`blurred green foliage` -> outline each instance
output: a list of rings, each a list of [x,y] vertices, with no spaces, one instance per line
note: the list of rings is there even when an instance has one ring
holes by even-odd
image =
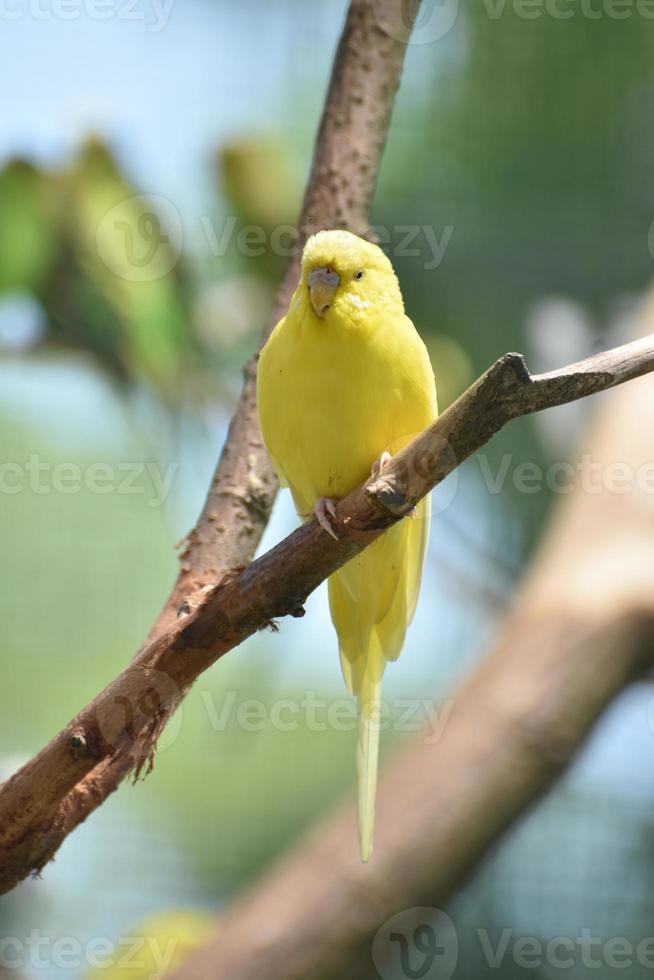
[[[61,245],[52,198],[52,188],[46,176],[26,161],[12,160],[5,167],[0,176],[0,293],[12,291],[29,291],[37,295],[52,275]]]

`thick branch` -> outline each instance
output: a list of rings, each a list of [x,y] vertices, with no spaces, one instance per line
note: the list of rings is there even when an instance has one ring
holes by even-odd
[[[564,497],[494,650],[451,701],[440,739],[429,729],[399,753],[381,783],[378,797],[375,854],[366,866],[358,856],[354,808],[350,805],[321,824],[221,918],[219,937],[184,963],[173,980],[350,980],[376,974],[372,964],[372,940],[383,923],[403,910],[423,906],[443,908],[495,842],[568,765],[606,706],[630,682],[654,664],[654,527],[651,518],[651,494],[636,476],[643,466],[651,466],[651,433],[654,427],[653,379],[648,378],[620,390],[606,401],[582,450],[606,475],[616,460],[634,476],[627,492],[613,493],[610,483],[595,484],[591,494],[581,478],[573,493]],[[538,399],[569,395],[570,374],[584,392],[601,357],[536,380],[538,395],[528,382],[523,394]],[[608,354],[607,373],[619,381],[651,364],[651,338],[629,348],[636,360]],[[521,413],[529,402],[519,399]]]
[[[506,354],[428,429],[390,463],[382,479],[356,489],[336,507],[341,539],[335,542],[313,521],[304,525],[239,574],[228,576],[205,593],[199,605],[149,642],[131,664],[44,749],[0,788],[0,889],[7,891],[30,872],[41,869],[74,825],[66,802],[71,791],[100,765],[139,770],[152,757],[160,731],[194,680],[221,656],[278,616],[303,614],[303,601],[326,577],[370,543],[512,418],[606,389],[654,369],[654,335],[547,375],[531,377],[520,354]],[[85,793],[86,814],[103,800],[98,790]]]
[[[307,236],[318,229],[341,226],[365,236],[368,226],[368,215],[401,72],[412,18],[417,12],[419,0],[408,5],[402,0],[351,0],[344,29],[338,47],[315,148],[313,164],[298,225],[300,232],[295,256],[289,265],[262,337],[262,343],[286,308],[299,277],[299,255]],[[173,627],[181,610],[195,607],[205,586],[215,584],[225,574],[250,562],[260,541],[277,491],[277,483],[261,441],[256,415],[255,396],[256,359],[245,366],[242,392],[199,520],[186,539],[179,575],[171,594],[138,657],[157,639]],[[68,796],[58,804],[58,813],[49,813],[41,831],[49,841],[25,841],[25,854],[33,850],[32,868],[38,868],[53,855],[57,840],[70,831],[112,792],[132,766],[122,752],[87,771],[80,781],[72,784]],[[383,31],[380,26],[399,21],[403,30]]]

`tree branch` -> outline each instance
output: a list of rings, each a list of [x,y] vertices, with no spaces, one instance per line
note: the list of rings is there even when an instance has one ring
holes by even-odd
[[[391,461],[381,479],[360,486],[338,504],[336,522],[342,536],[335,542],[312,519],[240,573],[228,575],[204,593],[199,604],[146,644],[135,660],[35,757],[0,788],[0,890],[7,891],[29,873],[40,870],[75,824],[67,804],[71,793],[90,773],[110,766],[138,772],[151,761],[158,736],[188,688],[217,659],[278,616],[303,614],[304,599],[329,575],[382,533],[511,419],[612,387],[654,369],[654,335],[548,374],[531,376],[520,354],[505,354],[429,428]],[[94,787],[84,794],[85,815],[102,801],[102,792]]]
[[[394,514],[400,515],[410,510],[425,492],[423,488],[426,482],[433,487],[466,458],[483,445],[511,419],[586,397],[647,373],[654,369],[654,334],[546,374],[531,375],[521,354],[506,353],[442,415],[435,424],[395,458],[393,465],[385,469],[382,478],[368,488],[367,492]],[[476,425],[472,423],[471,415],[476,415]]]
[[[299,238],[262,337],[262,344],[286,308],[299,277],[299,259],[306,237],[321,228],[342,227],[364,236],[368,230],[368,215],[412,24],[419,7],[419,0],[408,5],[402,0],[351,0],[335,59],[314,152],[313,163],[298,224]],[[256,357],[245,366],[243,389],[199,520],[187,537],[177,581],[136,660],[140,662],[156,638],[168,635],[182,611],[192,609],[202,600],[204,589],[251,561],[266,526],[278,487],[259,433],[255,401]],[[70,774],[44,805],[28,811],[18,825],[10,827],[4,842],[22,840],[20,854],[15,854],[8,866],[4,887],[9,887],[30,872],[37,872],[54,854],[61,841],[118,786],[127,773],[141,762],[138,751],[131,749],[128,738],[114,754],[100,754],[98,764],[80,766],[77,779]],[[73,746],[75,753],[95,758],[87,747]],[[386,31],[380,25],[399,24],[402,29]],[[0,847],[0,862],[6,857]]]
[[[557,778],[573,758],[605,708],[629,682],[643,675],[654,663],[654,526],[651,519],[651,491],[635,477],[644,465],[651,469],[654,416],[653,379],[648,378],[619,390],[605,401],[582,450],[604,474],[617,460],[634,475],[628,492],[613,493],[608,482],[588,488],[580,477],[572,493],[564,495],[493,650],[452,699],[439,737],[426,730],[401,750],[382,778],[378,794],[375,856],[366,866],[358,858],[355,810],[350,804],[320,824],[221,917],[218,937],[187,959],[172,980],[352,980],[375,973],[371,960],[373,937],[382,924],[403,909],[425,906],[443,908],[497,840]],[[570,394],[596,384],[588,374],[600,370],[605,382],[620,381],[651,367],[652,337],[562,371],[518,382],[522,395],[513,405],[522,414],[543,399],[567,400]],[[468,438],[472,413],[466,413],[463,428]]]

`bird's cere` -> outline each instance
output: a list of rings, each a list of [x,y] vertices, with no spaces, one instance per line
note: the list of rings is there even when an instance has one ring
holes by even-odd
[[[312,269],[307,278],[312,306],[317,315],[322,317],[330,307],[336,290],[340,283],[340,276],[330,265]]]

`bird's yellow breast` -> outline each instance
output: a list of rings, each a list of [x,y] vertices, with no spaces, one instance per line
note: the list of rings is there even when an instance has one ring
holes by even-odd
[[[284,482],[291,487],[298,509],[306,515],[320,497],[342,497],[369,476],[371,463],[385,451],[395,452],[432,421],[436,414],[434,380],[427,352],[410,320],[403,315],[358,326],[337,322],[317,323],[291,310],[277,326],[260,357],[258,387],[259,411],[264,440]]]

